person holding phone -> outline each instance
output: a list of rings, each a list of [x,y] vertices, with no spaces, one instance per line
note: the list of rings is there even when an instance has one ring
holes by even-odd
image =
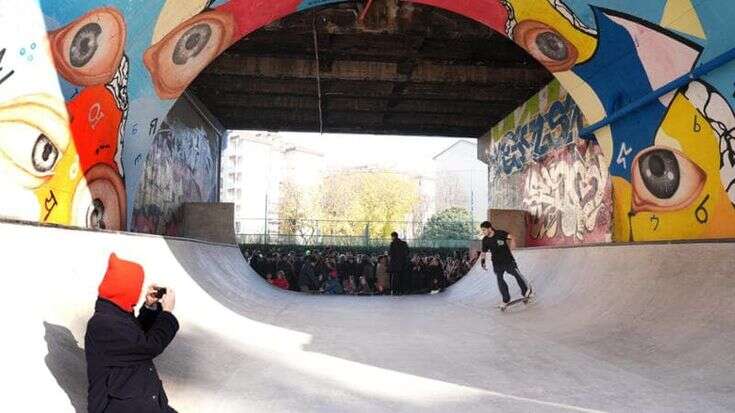
[[[137,317],[133,313],[140,296],[145,276],[143,267],[136,263],[120,259],[113,253],[109,258],[107,270],[98,290],[99,294],[93,315],[88,322],[85,338],[85,350],[88,378],[88,412],[96,413],[134,412],[138,413],[159,412],[176,412],[168,404],[168,400],[153,362],[154,358],[161,354],[171,342],[179,329],[178,319],[172,314],[176,299],[173,289],[160,287],[154,284],[147,287],[143,304]]]

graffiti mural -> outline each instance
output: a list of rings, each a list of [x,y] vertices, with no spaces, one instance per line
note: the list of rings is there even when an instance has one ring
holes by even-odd
[[[588,123],[615,119],[584,135],[598,142],[613,186],[613,234],[616,241],[726,237],[735,236],[735,156],[733,152],[733,105],[735,101],[735,65],[731,61],[735,32],[735,4],[728,0],[695,1],[691,0],[415,0],[467,16],[514,40],[555,75],[571,99],[562,99],[533,118],[513,120],[512,137],[492,149],[493,159],[502,163],[504,173],[518,173],[574,140],[572,136],[550,133],[581,118],[568,112],[573,100]],[[2,5],[15,13],[3,15],[3,42],[0,46],[0,166],[0,215],[35,221],[100,228],[131,228],[146,161],[171,106],[197,74],[232,43],[261,27],[297,11],[334,3],[330,0],[150,0],[46,0],[34,1],[6,0]],[[663,87],[679,78],[686,79],[671,90]]]
[[[578,107],[568,93],[560,85],[557,81],[553,82],[507,117],[490,131],[488,139],[481,139],[481,149],[485,154],[485,162],[493,165],[498,164],[506,175],[522,170],[524,166],[534,161],[538,161],[552,150],[570,144],[577,137],[583,121]]]
[[[489,166],[489,187],[490,208],[524,210],[528,213],[526,246],[557,245],[569,245],[610,241],[612,232],[612,188],[606,160],[599,145],[578,138],[583,120],[579,109],[558,81],[552,81],[549,85],[518,108],[492,129],[480,140],[479,155]],[[538,145],[533,142],[544,142]]]
[[[590,124],[602,120],[637,102],[635,110],[592,132],[602,150],[613,187],[613,239],[620,242],[654,240],[715,238],[735,236],[733,132],[735,117],[732,111],[734,85],[732,64],[717,68],[667,93],[656,93],[667,84],[714,60],[732,48],[732,27],[722,27],[719,15],[735,15],[735,6],[724,2],[656,1],[647,2],[579,1],[551,1],[529,2],[509,0],[504,2],[509,16],[503,31],[550,70],[570,93]],[[519,150],[499,150],[504,147],[487,138],[489,151],[486,159],[495,154],[507,174],[519,169]]]
[[[216,202],[218,197],[218,187],[219,173],[218,168],[220,132],[214,128],[199,114],[194,111],[188,99],[181,97],[157,129],[153,145],[148,154],[136,198],[132,230],[138,232],[178,236],[181,222],[181,205],[185,202]]]
[[[527,246],[545,245],[568,245],[580,243],[610,242],[611,216],[612,210],[611,183],[602,153],[598,145],[587,142],[578,141],[574,144],[556,151],[540,161],[531,165],[525,173],[525,185],[523,189],[523,206],[529,213]]]

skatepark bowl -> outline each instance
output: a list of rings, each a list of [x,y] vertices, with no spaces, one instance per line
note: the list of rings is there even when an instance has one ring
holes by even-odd
[[[492,273],[475,266],[459,283],[437,295],[392,297],[314,296],[280,290],[266,283],[246,264],[237,246],[133,234],[66,229],[0,222],[0,239],[7,293],[2,301],[8,334],[3,341],[4,379],[15,383],[4,397],[6,406],[26,406],[33,399],[31,411],[86,412],[86,379],[83,346],[85,324],[93,310],[97,287],[110,252],[143,264],[149,281],[177,288],[176,314],[182,325],[177,337],[156,362],[173,407],[182,412],[461,412],[735,411],[735,316],[732,242],[599,246],[559,249],[519,249],[518,264],[537,290],[537,302],[501,313],[494,307],[500,300]]]

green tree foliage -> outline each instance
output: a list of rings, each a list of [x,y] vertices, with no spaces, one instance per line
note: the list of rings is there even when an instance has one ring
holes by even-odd
[[[295,183],[289,180],[281,182],[279,190],[280,194],[280,199],[278,207],[279,227],[279,234],[288,235],[295,235],[299,233],[300,227],[305,219],[304,196]]]
[[[398,229],[395,223],[387,222],[367,224],[371,221],[401,221],[406,220],[415,204],[419,201],[419,191],[416,182],[402,175],[381,171],[341,171],[324,177],[320,190],[319,207],[321,219],[328,221],[322,223],[322,234],[329,235],[368,236],[372,238],[389,236],[390,232]]]
[[[422,239],[445,239],[458,240],[473,239],[476,235],[476,231],[472,224],[472,219],[470,213],[464,208],[453,207],[434,214],[427,222],[422,233]]]

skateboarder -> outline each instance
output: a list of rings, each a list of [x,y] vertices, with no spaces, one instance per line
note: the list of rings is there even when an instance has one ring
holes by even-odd
[[[494,271],[496,275],[498,286],[502,296],[503,302],[502,309],[510,302],[510,297],[508,286],[503,277],[504,273],[507,272],[515,277],[522,293],[523,297],[528,297],[533,293],[532,289],[520,272],[518,270],[516,262],[511,252],[511,245],[514,241],[511,235],[505,231],[495,229],[489,221],[483,221],[480,226],[484,236],[482,240],[482,253],[480,258],[482,268],[486,271],[486,254],[490,252]]]

